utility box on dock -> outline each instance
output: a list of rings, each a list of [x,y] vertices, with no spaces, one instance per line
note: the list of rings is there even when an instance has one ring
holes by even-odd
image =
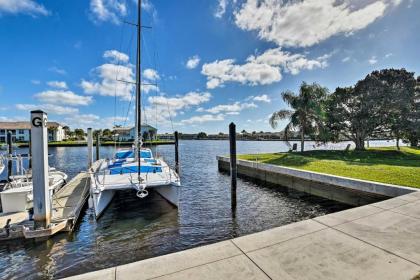
[[[48,151],[47,114],[44,112],[39,110],[31,112],[31,132],[32,138],[31,145],[32,157],[33,199],[34,216],[33,216],[35,229],[47,228],[50,224],[51,216],[51,199],[49,189],[49,176]]]

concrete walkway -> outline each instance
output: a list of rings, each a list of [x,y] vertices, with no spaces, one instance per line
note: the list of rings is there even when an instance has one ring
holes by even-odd
[[[346,279],[411,279],[420,272],[420,192],[414,192],[400,197],[288,225],[222,242],[116,267],[76,276],[68,279],[194,279]]]

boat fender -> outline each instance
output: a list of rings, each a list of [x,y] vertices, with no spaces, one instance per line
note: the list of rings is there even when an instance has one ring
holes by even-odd
[[[89,208],[93,208],[93,200],[91,196],[90,196],[88,200],[88,206]]]

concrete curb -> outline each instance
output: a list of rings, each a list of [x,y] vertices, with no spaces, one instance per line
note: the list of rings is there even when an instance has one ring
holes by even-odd
[[[419,191],[419,189],[408,187],[363,180],[344,177],[303,170],[275,165],[243,160],[238,160],[238,173],[241,167],[246,167],[254,170],[260,172],[262,171],[277,174],[283,176],[291,177],[317,183],[336,186],[354,191],[359,191],[361,192],[375,194],[388,197],[395,197]],[[229,157],[216,156],[219,163],[219,170],[229,171],[224,163],[229,163]],[[241,175],[253,177],[251,174],[243,174],[241,171]],[[292,186],[285,185],[288,187],[294,187]],[[256,179],[260,179],[257,176]]]

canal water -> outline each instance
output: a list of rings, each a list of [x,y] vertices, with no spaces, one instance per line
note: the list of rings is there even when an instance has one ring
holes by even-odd
[[[225,174],[218,173],[216,155],[225,155],[229,153],[229,143],[225,141],[191,141],[180,141],[181,177],[183,186],[180,201],[180,206],[178,210],[154,193],[142,200],[136,197],[134,192],[125,192],[117,195],[102,217],[97,222],[91,209],[86,209],[76,230],[72,233],[61,233],[44,242],[13,242],[0,244],[0,279],[55,279],[141,260],[272,228],[349,208],[347,205],[293,191],[284,188],[259,186],[254,183],[242,180],[238,181],[238,201],[236,218],[232,216],[230,205],[230,178]],[[55,147],[49,149],[50,157],[50,165],[69,174],[70,178],[86,168],[87,154],[87,147]],[[286,152],[289,148],[284,142],[276,141],[257,142],[253,141],[238,141],[237,146],[238,153]],[[161,154],[170,165],[174,166],[174,153],[172,145],[153,147],[156,153]],[[320,147],[308,141],[306,149],[343,149],[348,143],[343,143]],[[102,157],[111,157],[114,152],[114,147],[101,147]],[[379,147],[390,143],[376,143]],[[26,153],[26,149],[21,149],[19,153]]]

